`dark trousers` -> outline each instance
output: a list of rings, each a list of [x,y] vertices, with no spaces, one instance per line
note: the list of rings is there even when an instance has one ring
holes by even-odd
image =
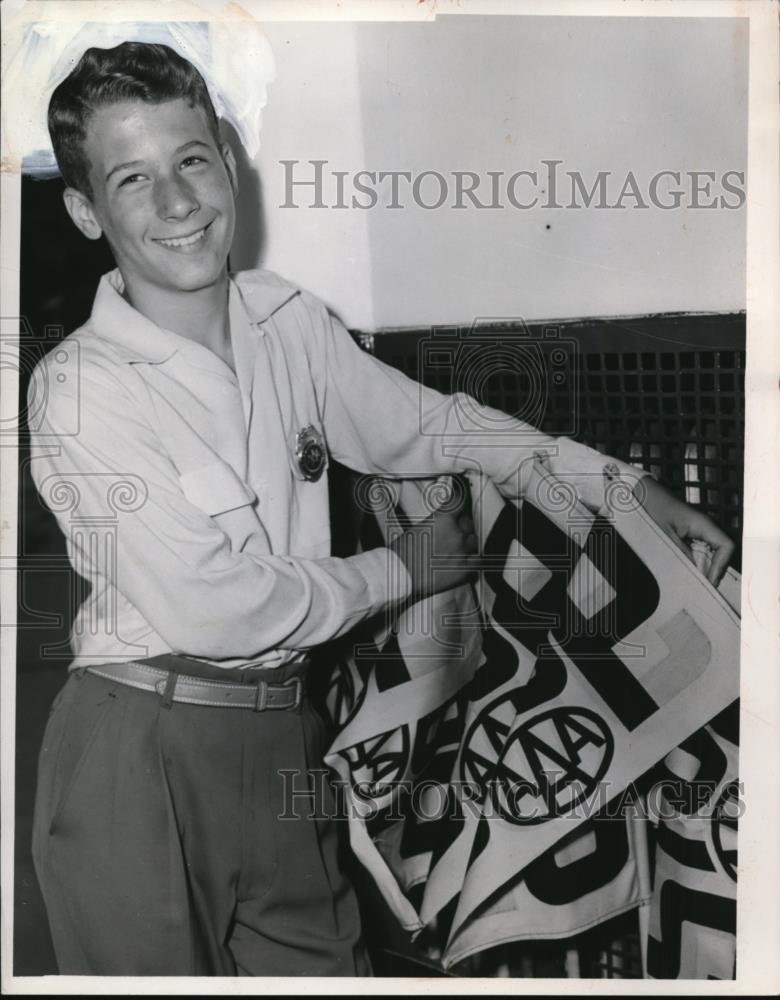
[[[362,941],[356,897],[341,867],[347,823],[335,818],[334,796],[323,772],[325,723],[306,701],[300,711],[255,711],[173,704],[166,708],[158,695],[79,672],[72,673],[52,709],[40,755],[33,837],[33,854],[61,974],[150,975],[354,976],[372,974]],[[288,667],[260,675],[272,681],[283,681],[297,671]]]

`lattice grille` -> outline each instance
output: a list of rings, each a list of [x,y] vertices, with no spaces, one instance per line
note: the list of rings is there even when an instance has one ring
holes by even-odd
[[[463,391],[555,435],[571,435],[603,452],[649,470],[674,492],[712,517],[738,543],[733,564],[740,566],[742,518],[744,427],[744,316],[652,318],[653,334],[637,337],[638,320],[625,328],[628,343],[639,341],[676,349],[616,350],[621,331],[614,323],[571,324],[530,329],[506,324],[480,329],[393,332],[372,337],[375,355],[439,391]],[[672,338],[658,334],[671,326],[676,334],[683,325],[692,349],[682,349]],[[610,349],[599,349],[602,339]]]
[[[581,381],[581,427],[583,440],[603,451],[648,469],[692,504],[697,505],[735,537],[741,530],[742,478],[742,456],[744,436],[744,351],[703,351],[585,355]]]

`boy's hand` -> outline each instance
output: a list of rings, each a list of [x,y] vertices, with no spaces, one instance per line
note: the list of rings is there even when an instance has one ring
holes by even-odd
[[[412,583],[411,602],[465,583],[478,567],[478,545],[472,518],[461,511],[451,511],[439,510],[413,525],[393,540],[388,547],[402,559],[411,577]]]
[[[712,552],[707,578],[715,587],[720,583],[734,550],[734,543],[707,516],[676,498],[650,476],[645,476],[637,483],[633,491],[646,511],[664,530],[690,559],[694,561],[690,548],[684,542],[702,541],[710,547]]]

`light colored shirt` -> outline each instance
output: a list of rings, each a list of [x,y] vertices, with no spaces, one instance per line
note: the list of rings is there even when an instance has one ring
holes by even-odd
[[[590,509],[599,510],[604,500],[605,468],[636,477],[638,471],[565,438],[553,439],[464,395],[447,396],[428,389],[367,354],[319,301],[265,270],[232,275],[229,287],[230,330],[236,373],[210,350],[147,319],[124,300],[122,278],[116,270],[102,278],[89,321],[45,357],[34,373],[29,397],[42,415],[31,428],[33,480],[64,532],[71,564],[91,585],[91,593],[79,611],[72,630],[73,667],[173,652],[214,661],[225,667],[276,666],[346,631],[409,594],[411,582],[403,562],[386,547],[341,559],[331,557],[327,474],[315,482],[305,479],[295,453],[297,433],[311,424],[323,437],[331,457],[358,472],[405,478],[480,471],[491,477],[505,497],[522,497],[533,455],[542,455],[553,473],[567,479]]]

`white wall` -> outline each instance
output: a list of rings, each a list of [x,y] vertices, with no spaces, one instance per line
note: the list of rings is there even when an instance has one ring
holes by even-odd
[[[745,22],[731,19],[440,17],[435,23],[269,24],[265,28],[279,64],[263,123],[263,147],[257,159],[262,185],[264,244],[252,253],[251,240],[237,261],[242,267],[261,262],[319,293],[351,325],[365,328],[469,321],[476,317],[555,318],[687,310],[729,311],[744,308],[745,209],[638,209],[626,198],[626,208],[545,208],[539,181],[540,206],[526,211],[505,204],[503,210],[454,209],[454,170],[473,170],[481,176],[480,199],[489,198],[489,171],[543,170],[541,160],[561,159],[560,171],[579,171],[590,186],[602,170],[612,171],[607,201],[614,204],[627,172],[635,173],[646,199],[649,180],[658,171],[746,170],[747,31]],[[313,175],[308,159],[327,159],[327,170],[437,170],[448,179],[451,194],[442,209],[418,208],[402,181],[402,209],[390,209],[386,198],[372,209],[286,208],[282,159],[300,159],[299,177]],[[308,207],[312,195],[301,188],[293,197]],[[325,187],[326,201],[336,200],[333,177]],[[532,197],[530,181],[517,188],[520,197]],[[433,198],[436,188],[426,183],[422,197]],[[569,203],[568,182],[558,200]]]
[[[355,25],[348,23],[316,24],[302,22],[289,24],[269,23],[265,29],[274,51],[277,67],[276,81],[271,85],[268,105],[263,114],[262,147],[255,164],[260,178],[260,215],[255,194],[239,202],[238,244],[230,258],[232,267],[265,266],[315,293],[355,325],[373,328],[371,258],[366,221],[359,212],[284,208],[285,191],[280,160],[323,160],[352,163],[363,161],[363,143]]]

